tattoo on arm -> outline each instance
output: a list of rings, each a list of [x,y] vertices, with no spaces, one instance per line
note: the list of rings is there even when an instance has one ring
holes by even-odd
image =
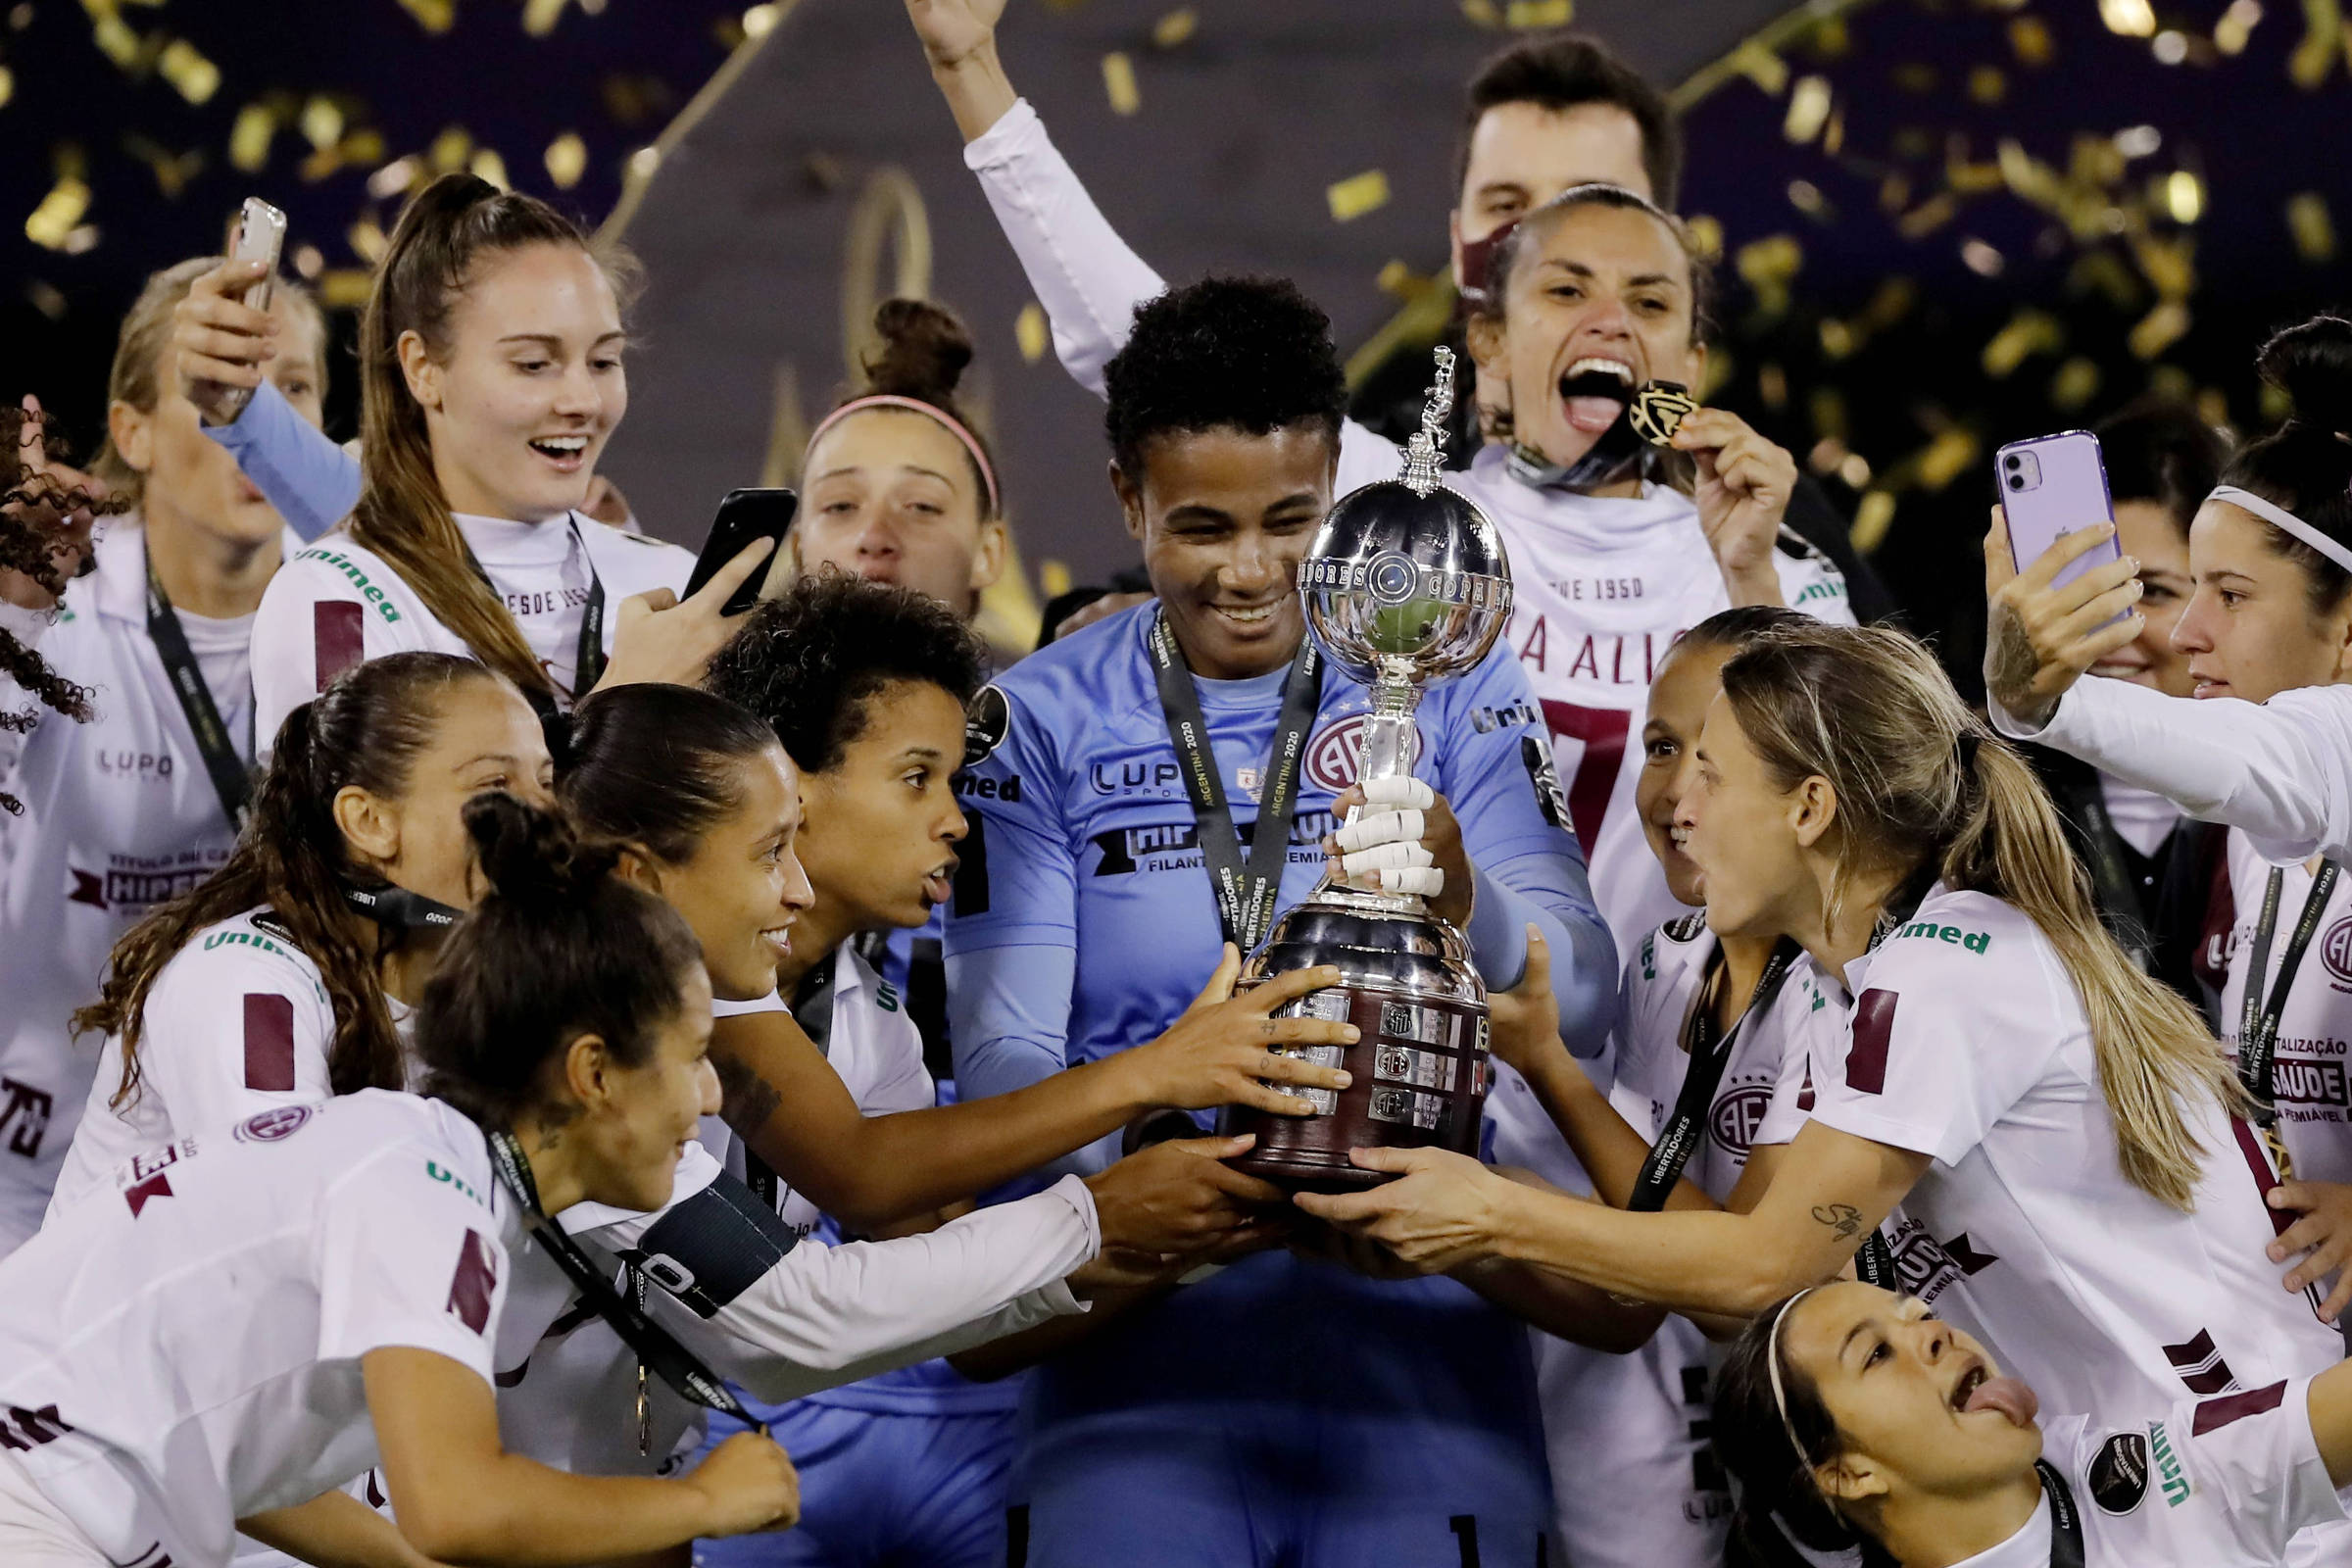
[[[711,1061],[722,1090],[721,1118],[738,1134],[747,1138],[758,1132],[781,1104],[781,1094],[753,1069],[736,1059],[714,1055]]]
[[[1810,1211],[1813,1219],[1832,1230],[1840,1240],[1852,1238],[1862,1227],[1862,1218],[1857,1208],[1843,1202],[1814,1206]]]
[[[1995,606],[1986,680],[1997,700],[2014,714],[2031,722],[2045,721],[2056,702],[2037,698],[2032,685],[2041,665],[2020,616],[2005,607]]]

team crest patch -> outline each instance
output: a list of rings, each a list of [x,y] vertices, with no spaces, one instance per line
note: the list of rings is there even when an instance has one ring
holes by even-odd
[[[976,695],[967,710],[965,729],[965,750],[962,765],[968,769],[984,760],[1000,747],[1009,732],[1009,703],[999,687],[991,682]]]
[[[1333,722],[1313,737],[1306,748],[1304,769],[1307,780],[1321,789],[1337,795],[1356,782],[1368,715],[1358,714]],[[1422,757],[1425,747],[1417,724],[1412,734],[1408,768]]]
[[[2150,1481],[2148,1440],[2142,1433],[2117,1433],[2102,1446],[2088,1469],[2086,1478],[2093,1499],[2104,1513],[2120,1516],[2132,1512],[2143,1500]]]
[[[266,1110],[248,1118],[233,1129],[233,1137],[239,1141],[258,1143],[278,1142],[290,1137],[308,1122],[314,1113],[313,1107],[306,1105],[291,1105]]]
[[[1546,822],[1557,830],[1574,832],[1571,811],[1558,778],[1555,762],[1549,746],[1533,734],[1522,737],[1520,747],[1522,761],[1528,772],[1540,807]]]

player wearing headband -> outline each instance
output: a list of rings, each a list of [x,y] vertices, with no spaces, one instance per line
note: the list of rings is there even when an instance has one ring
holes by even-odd
[[[2038,1424],[2034,1390],[2002,1370],[1991,1348],[1935,1318],[1919,1300],[1845,1281],[1799,1293],[1758,1316],[1728,1354],[1715,1406],[1714,1440],[1741,1490],[1740,1534],[1753,1561],[1798,1561],[1791,1540],[1817,1554],[1861,1553],[1861,1561],[1902,1568],[2271,1568],[2308,1548],[2312,1527],[2340,1526],[2352,1478],[2352,1364],[2217,1396],[2145,1405],[2105,1418],[2076,1415]]]
[[[2059,1413],[2106,1412],[2310,1373],[2341,1356],[2341,1343],[2301,1298],[2279,1292],[2262,1250],[2270,1230],[2230,1114],[2241,1102],[2210,1036],[2182,1000],[2133,967],[2098,921],[2052,809],[2021,760],[1974,720],[1926,648],[1898,632],[1805,623],[1769,634],[1727,662],[1700,740],[1697,779],[1678,814],[1718,933],[1796,939],[1815,970],[1801,1063],[1782,1081],[1805,1118],[1749,1212],[1717,1212],[1700,1200],[1656,1214],[1626,1213],[1527,1192],[1443,1151],[1359,1151],[1358,1161],[1409,1175],[1362,1195],[1296,1200],[1438,1267],[1496,1253],[1678,1308],[1746,1316],[1860,1258],[2000,1348]],[[1864,1245],[1889,1217],[1887,1253]]]
[[[2225,971],[2219,1024],[2285,1181],[2272,1198],[2287,1290],[2320,1284],[2331,1319],[2352,1299],[2352,1112],[2345,1086],[2347,1041],[2352,1041],[2352,894],[2342,886],[2338,806],[2346,771],[2343,684],[2352,668],[2352,323],[2325,316],[2278,333],[2259,358],[2265,380],[2292,394],[2296,413],[2280,429],[2245,448],[2199,510],[2190,535],[2194,595],[2173,635],[2195,682],[2196,703],[2073,678],[2144,621],[2130,585],[2116,586],[2120,563],[2095,568],[2063,589],[2048,587],[2056,568],[2105,535],[2085,528],[2014,576],[1998,522],[1986,547],[1994,643],[1988,645],[1988,682],[2003,725],[2172,798],[2196,815],[2229,824],[2229,897],[2210,911],[2205,952]]]
[[[0,1557],[19,1568],[216,1568],[228,1561],[238,1526],[310,1561],[393,1564],[428,1559],[502,1564],[586,1562],[662,1549],[697,1537],[790,1523],[797,1510],[790,1462],[768,1439],[747,1434],[693,1475],[670,1481],[576,1478],[524,1458],[502,1440],[493,1383],[501,1336],[543,1328],[524,1298],[528,1223],[543,1208],[575,1223],[661,1206],[717,1087],[706,1059],[710,993],[693,935],[671,909],[607,876],[610,859],[549,847],[510,797],[473,814],[488,894],[424,996],[418,1042],[436,1100],[368,1090],[321,1104],[281,1106],[150,1150],[0,1266]],[[401,1521],[396,1530],[336,1489],[378,1463]],[[497,1175],[492,1143],[508,1149],[521,1186]]]
[[[1644,196],[1619,185],[1584,184],[1530,206],[1485,259],[1485,286],[1470,320],[1468,345],[1505,444],[1454,455],[1470,466],[1447,480],[1478,503],[1501,530],[1514,564],[1515,596],[1508,638],[1528,669],[1603,916],[1624,946],[1679,911],[1643,843],[1632,797],[1641,758],[1632,738],[1656,663],[1680,632],[1732,604],[1788,604],[1813,613],[1850,620],[1842,576],[1781,524],[1796,474],[1793,460],[1724,410],[1701,410],[1683,421],[1671,454],[1644,443],[1629,421],[1637,391],[1654,380],[1698,386],[1705,367],[1705,270],[1679,223]],[[1053,325],[1057,356],[1079,384],[1101,393],[1104,365],[1127,338],[1134,310],[1163,284],[1106,221],[997,62],[992,0],[910,0],[909,12],[966,144],[965,154]],[[1352,421],[1344,426],[1335,495],[1396,472],[1398,449]]]

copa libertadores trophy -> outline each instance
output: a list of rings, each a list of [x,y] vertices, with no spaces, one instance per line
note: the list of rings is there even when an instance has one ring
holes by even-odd
[[[1484,1098],[1491,1079],[1487,992],[1459,929],[1435,915],[1419,896],[1358,890],[1336,882],[1329,870],[1318,889],[1279,920],[1241,972],[1241,989],[1281,973],[1331,963],[1344,981],[1288,1004],[1280,1012],[1353,1022],[1360,1034],[1355,1045],[1292,1048],[1293,1053],[1352,1073],[1347,1091],[1307,1090],[1317,1113],[1294,1118],[1228,1106],[1220,1121],[1224,1132],[1255,1134],[1256,1142],[1236,1165],[1295,1190],[1360,1188],[1387,1179],[1350,1163],[1351,1147],[1441,1147],[1475,1155]],[[1299,566],[1299,585],[1310,629],[1333,665],[1372,689],[1356,772],[1361,782],[1412,772],[1415,712],[1425,685],[1470,671],[1491,652],[1506,621],[1512,591],[1505,553],[1492,521],[1470,501],[1440,483],[1441,433],[1452,406],[1452,353],[1440,346],[1435,385],[1398,478],[1358,487],[1334,505]]]

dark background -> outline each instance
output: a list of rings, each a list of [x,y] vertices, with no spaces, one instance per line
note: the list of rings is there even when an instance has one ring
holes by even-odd
[[[405,0],[0,4],[0,391],[37,391],[86,448],[96,442],[113,327],[148,270],[219,245],[225,218],[248,192],[285,207],[332,305],[364,294],[368,225],[388,229],[405,182],[387,164],[426,171],[494,150],[511,181],[600,222],[613,215],[630,158],[660,141],[660,163],[614,225],[649,264],[628,418],[607,463],[652,529],[693,543],[725,487],[791,475],[802,436],[848,375],[856,301],[918,283],[966,314],[981,347],[976,398],[1003,450],[1028,588],[1097,575],[1131,559],[1102,479],[1099,409],[1016,329],[1028,293],[968,172],[899,7],[888,0],[799,0],[755,14],[699,0]],[[1722,241],[1723,299],[1717,394],[1823,473],[1913,621],[1968,672],[1982,616],[1978,554],[1990,451],[2006,439],[2085,423],[2154,386],[2247,430],[2273,420],[2250,371],[2261,336],[2347,292],[2332,226],[2351,220],[2345,40],[2285,0],[1895,0],[1791,9],[1773,0],[1583,0],[1573,17],[1681,94],[1691,150],[1682,206]],[[1013,0],[1004,41],[1007,65],[1116,225],[1171,279],[1218,269],[1291,272],[1331,311],[1344,352],[1356,350],[1442,280],[1459,81],[1519,24],[1549,24],[1571,8],[1550,0]],[[24,224],[67,175],[88,186],[87,212],[40,246]],[[1378,169],[1387,203],[1341,222],[1327,187]],[[543,155],[566,131],[585,146],[578,182],[559,189]],[[230,163],[239,118],[275,127],[258,170]],[[338,362],[329,428],[350,434],[354,376]],[[1127,58],[1135,112],[1116,112],[1104,65]],[[1827,89],[1827,117],[1790,122],[1809,77]],[[1015,636],[1025,595],[1009,591],[992,608]],[[880,243],[858,249],[861,210]]]

